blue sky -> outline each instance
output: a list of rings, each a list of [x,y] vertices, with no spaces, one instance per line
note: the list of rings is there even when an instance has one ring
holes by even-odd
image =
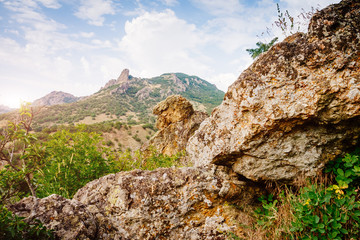
[[[330,4],[340,2],[333,0],[261,0],[257,1],[243,0],[87,0],[0,0],[0,104],[16,108],[21,101],[32,101],[45,95],[54,90],[68,92],[77,96],[89,95],[95,92],[109,80],[118,77],[123,68],[129,68],[131,75],[139,77],[152,77],[169,72],[180,72],[198,76],[215,84],[223,91],[253,62],[245,49],[255,47],[257,41],[268,41],[277,35],[281,40],[285,35],[273,24],[277,19],[276,2],[282,10],[287,9],[296,20],[302,31],[306,31],[306,21],[297,17],[303,10],[310,11],[311,7],[322,8]],[[271,28],[271,34],[261,35],[267,28]]]

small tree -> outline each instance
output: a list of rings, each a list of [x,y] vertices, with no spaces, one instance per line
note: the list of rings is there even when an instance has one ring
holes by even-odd
[[[14,121],[9,121],[7,127],[1,129],[0,140],[0,161],[4,163],[6,167],[1,171],[7,171],[6,175],[10,175],[13,177],[6,179],[2,179],[0,189],[1,196],[2,200],[13,195],[12,193],[14,190],[13,184],[8,184],[8,189],[6,186],[5,181],[17,181],[21,179],[25,181],[32,195],[36,198],[36,189],[32,181],[32,174],[36,171],[43,165],[42,156],[44,152],[44,148],[36,144],[37,140],[35,136],[30,133],[32,121],[33,121],[34,113],[33,109],[27,104],[22,104],[19,114]]]
[[[260,54],[269,50],[274,44],[278,39],[276,36],[275,38],[270,41],[269,43],[258,42],[255,44],[259,47],[258,48],[250,49],[246,49],[246,50],[251,56],[254,59],[260,55]]]
[[[319,9],[312,7],[310,11],[305,11],[303,8],[301,13],[295,18],[290,14],[288,10],[285,10],[285,12],[281,11],[279,4],[277,2],[277,20],[273,23],[271,28],[267,27],[267,30],[261,34],[261,37],[264,37],[264,35],[274,36],[272,29],[277,28],[281,30],[282,34],[286,37],[300,31],[307,31],[304,27],[308,25],[308,23],[313,15]],[[245,49],[251,56],[254,59],[262,53],[270,49],[278,39],[278,37],[275,37],[268,43],[261,41],[256,43],[257,48],[251,49]]]

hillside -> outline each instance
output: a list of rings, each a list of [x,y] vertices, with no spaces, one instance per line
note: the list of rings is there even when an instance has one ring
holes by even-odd
[[[36,100],[31,104],[34,106],[49,106],[67,103],[70,103],[75,102],[80,99],[79,97],[75,97],[74,95],[60,91],[53,91],[45,96]]]
[[[9,112],[15,110],[11,108],[4,105],[0,105],[0,114]]]
[[[135,149],[141,146],[155,131],[154,127],[155,117],[152,113],[152,108],[159,102],[174,94],[181,95],[189,100],[193,105],[195,109],[209,113],[211,113],[212,109],[221,103],[225,93],[216,88],[216,86],[196,76],[191,76],[181,73],[166,73],[156,77],[150,78],[143,78],[130,76],[128,69],[124,69],[117,79],[113,79],[108,82],[97,92],[89,96],[81,98],[77,98],[72,95],[61,92],[53,92],[34,102],[33,105],[37,105],[33,126],[33,130],[37,132],[43,131],[47,133],[54,132],[62,126],[70,126],[81,123],[89,125],[91,129],[102,133],[105,139],[114,147],[124,149],[128,148]],[[0,123],[5,119],[9,119],[13,113],[8,113],[0,115]]]
[[[110,80],[104,87],[94,94],[72,103],[50,106],[41,108],[35,119],[35,126],[50,126],[54,124],[67,124],[84,123],[88,124],[118,119],[129,124],[141,124],[154,123],[155,119],[152,114],[152,109],[155,104],[163,100],[168,96],[175,94],[181,95],[188,99],[194,104],[195,108],[210,113],[214,107],[220,104],[223,98],[224,93],[216,88],[216,86],[196,76],[191,76],[181,73],[169,73],[153,78],[140,78],[129,75],[129,71],[125,69],[117,80]]]

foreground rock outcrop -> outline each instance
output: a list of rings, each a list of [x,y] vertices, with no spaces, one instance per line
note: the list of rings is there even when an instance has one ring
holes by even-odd
[[[108,175],[89,183],[78,191],[72,200],[53,195],[43,199],[26,198],[9,208],[15,213],[30,219],[38,218],[48,227],[56,230],[57,236],[64,239],[226,239],[226,233],[231,232],[243,238],[241,224],[244,218],[242,208],[251,205],[258,196],[264,194],[264,187],[257,181],[291,181],[299,175],[312,176],[323,167],[324,163],[359,142],[360,124],[360,2],[347,0],[325,9],[314,15],[311,21],[308,34],[297,33],[274,46],[254,62],[229,89],[222,104],[203,122],[188,143],[186,149],[196,167],[158,169],[154,171],[143,171],[137,170]],[[163,130],[180,121],[185,121],[193,112],[192,105],[178,97],[173,97],[158,106],[154,112],[160,116],[156,127]],[[166,142],[161,149],[166,155],[168,138],[161,138]]]
[[[334,158],[338,153],[351,147],[359,141],[360,123],[360,1],[346,1],[330,6],[315,14],[310,22],[308,34],[298,33],[287,38],[262,55],[230,86],[222,104],[214,110],[210,118],[206,119],[195,134],[189,141],[187,148],[190,157],[197,167],[214,164],[231,166],[235,172],[255,181],[270,180],[280,180],[291,181],[302,173],[306,176],[314,176],[318,170],[322,168],[327,161]]]
[[[257,185],[240,181],[233,177],[223,169],[183,168],[170,168],[151,171],[142,171],[138,170],[108,175],[97,180],[91,182],[77,192],[72,201],[56,195],[52,195],[39,201],[35,208],[35,198],[26,198],[9,208],[16,214],[22,216],[29,216],[32,209],[34,213],[33,217],[40,219],[47,227],[55,229],[58,236],[64,239],[226,239],[226,233],[230,231],[236,233],[241,237],[241,228],[238,224],[241,216],[235,213],[232,204],[241,205],[248,205],[265,192]]]
[[[98,229],[96,218],[91,212],[87,210],[87,206],[75,200],[64,199],[66,198],[54,194],[42,199],[36,199],[33,197],[28,197],[23,199],[19,202],[11,206],[8,208],[19,216],[27,218],[27,222],[33,219],[38,219],[49,229],[53,229],[58,237],[62,239],[95,239]]]
[[[150,148],[154,148],[160,153],[170,156],[184,150],[189,139],[199,127],[201,122],[209,116],[206,113],[198,111],[194,111],[192,104],[185,98],[179,95],[172,95],[165,100],[157,104],[153,109],[153,113],[158,116],[156,127],[160,130],[142,147],[142,151],[147,155],[151,152]]]

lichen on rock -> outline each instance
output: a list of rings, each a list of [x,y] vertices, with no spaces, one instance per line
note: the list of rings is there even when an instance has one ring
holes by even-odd
[[[360,21],[360,2],[345,0],[338,4],[332,5],[315,14],[311,20],[308,34],[298,33],[273,46],[269,51],[263,54],[247,69],[239,77],[229,88],[221,105],[215,109],[210,117],[204,121],[189,142],[186,149],[195,166],[204,166],[214,164],[230,166],[237,173],[255,181],[273,180],[278,181],[292,181],[298,176],[313,176],[323,167],[326,162],[332,159],[340,152],[348,149],[359,141],[360,125]]]
[[[188,140],[198,128],[201,122],[209,116],[204,112],[194,111],[192,104],[185,98],[179,95],[172,95],[156,105],[153,110],[153,113],[158,116],[156,125],[159,130],[141,149],[145,155],[149,155],[154,148],[159,153],[170,156],[182,151],[184,151]]]

